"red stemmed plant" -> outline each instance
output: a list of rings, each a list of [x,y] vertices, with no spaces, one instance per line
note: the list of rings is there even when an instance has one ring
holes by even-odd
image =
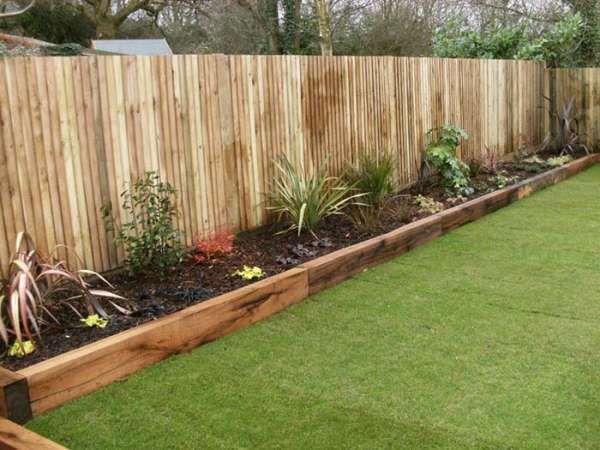
[[[232,252],[233,250],[233,244],[235,236],[231,232],[224,230],[225,231],[218,232],[205,239],[198,240],[195,245],[195,252],[193,256],[194,260],[198,263],[214,260],[216,258],[224,256]]]

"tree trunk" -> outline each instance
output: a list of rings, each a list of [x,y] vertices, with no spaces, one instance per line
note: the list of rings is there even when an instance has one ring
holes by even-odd
[[[333,49],[331,31],[331,19],[328,0],[315,0],[316,2],[319,22],[319,30],[321,46],[321,52],[323,56],[331,56],[333,53]]]
[[[120,24],[118,24],[113,20],[109,18],[98,18],[95,23],[96,29],[96,35],[97,39],[114,39],[118,32]]]

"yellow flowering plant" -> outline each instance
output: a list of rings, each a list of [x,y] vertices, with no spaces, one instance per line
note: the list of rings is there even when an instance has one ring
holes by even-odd
[[[264,271],[260,267],[254,266],[255,267],[244,266],[242,270],[237,271],[232,275],[238,276],[246,280],[251,280],[261,278],[265,276]]]

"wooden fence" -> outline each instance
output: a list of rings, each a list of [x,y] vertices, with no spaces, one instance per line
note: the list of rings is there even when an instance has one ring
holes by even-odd
[[[548,69],[546,77],[547,83],[547,90],[550,102],[546,102],[546,107],[555,112],[563,110],[573,96],[575,98],[574,109],[572,117],[578,117],[578,126],[582,141],[592,150],[598,148],[600,141],[600,126],[596,125],[600,117],[600,69],[587,68],[583,69]],[[557,125],[555,120],[545,126],[550,130],[556,131]]]
[[[273,175],[272,158],[282,152],[309,171],[328,162],[332,172],[337,172],[364,152],[392,151],[397,156],[397,179],[403,186],[415,181],[428,128],[450,122],[468,130],[472,137],[461,149],[463,159],[482,156],[487,151],[501,154],[515,151],[522,144],[540,142],[543,131],[543,112],[539,107],[544,88],[544,64],[532,62],[508,61],[423,59],[382,57],[187,56],[165,57],[8,58],[0,60],[0,263],[5,270],[18,232],[27,229],[43,251],[62,243],[74,249],[89,267],[101,270],[117,267],[123,256],[105,229],[99,208],[110,201],[117,206],[123,186],[152,169],[174,184],[179,192],[180,224],[188,242],[222,228],[248,229],[266,222],[263,194],[268,191]]]

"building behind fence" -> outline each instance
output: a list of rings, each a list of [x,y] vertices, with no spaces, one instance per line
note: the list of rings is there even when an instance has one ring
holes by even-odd
[[[246,229],[262,225],[266,219],[263,194],[268,191],[273,175],[272,157],[283,152],[310,171],[327,163],[334,174],[342,170],[346,163],[356,161],[361,152],[393,151],[397,159],[396,176],[402,186],[416,181],[427,129],[449,122],[467,129],[472,137],[462,146],[462,159],[480,158],[489,153],[510,154],[523,145],[533,145],[543,140],[545,112],[540,108],[544,91],[550,89],[542,62],[377,57],[193,56],[143,57],[14,58],[0,60],[0,261],[6,269],[17,232],[28,229],[43,251],[62,243],[74,249],[88,266],[102,271],[118,266],[122,255],[104,229],[100,208],[109,201],[116,206],[124,186],[150,169],[159,173],[178,189],[179,221],[190,245],[193,239],[223,228]]]

